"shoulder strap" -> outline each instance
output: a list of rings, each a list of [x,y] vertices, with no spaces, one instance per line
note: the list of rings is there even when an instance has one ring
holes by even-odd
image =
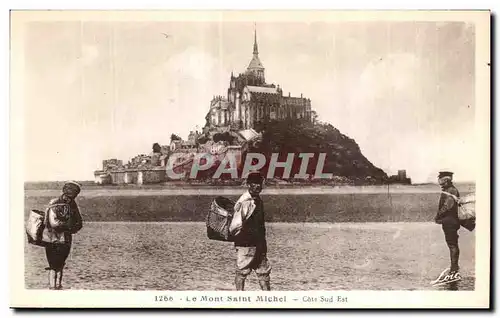
[[[49,204],[49,206],[50,208],[55,207],[66,207],[68,206],[69,208],[69,204],[65,203],[52,203],[54,204]]]
[[[458,203],[459,201],[458,197],[448,192],[442,191],[440,192],[446,194],[450,196]]]

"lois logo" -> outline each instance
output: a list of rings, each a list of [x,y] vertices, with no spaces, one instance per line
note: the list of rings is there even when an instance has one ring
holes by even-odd
[[[456,272],[452,274],[445,274],[449,272],[449,268],[446,268],[439,276],[437,279],[431,282],[431,285],[437,286],[459,281],[462,279],[459,273],[457,272]]]

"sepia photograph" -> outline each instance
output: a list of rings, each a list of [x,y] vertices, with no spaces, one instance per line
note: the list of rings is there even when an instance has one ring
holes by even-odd
[[[10,217],[11,307],[79,307],[396,308],[488,308],[490,304],[490,11],[469,11],[138,11],[11,11],[11,198]]]

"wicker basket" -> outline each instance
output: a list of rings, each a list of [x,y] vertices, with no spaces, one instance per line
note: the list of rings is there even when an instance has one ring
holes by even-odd
[[[229,227],[231,223],[234,212],[234,202],[227,198],[219,196],[212,201],[209,211],[207,215],[206,223],[207,231],[207,235],[209,239],[221,241],[232,241],[232,238],[229,232]]]
[[[461,226],[465,228],[470,231],[474,231],[476,224],[475,201],[475,193],[472,193],[460,198],[459,197],[458,215]]]
[[[44,246],[48,243],[43,240],[43,232],[45,228],[44,221],[45,214],[43,211],[35,210],[31,210],[26,224],[26,231],[28,243],[39,246]]]

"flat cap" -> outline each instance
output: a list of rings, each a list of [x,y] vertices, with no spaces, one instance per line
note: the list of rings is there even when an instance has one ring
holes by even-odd
[[[260,172],[251,172],[247,177],[247,183],[256,183],[260,184],[263,183],[264,179]]]
[[[79,194],[81,190],[81,185],[78,183],[74,181],[68,181],[64,184],[63,189],[63,193],[69,193],[67,192],[73,190],[77,193],[75,194]]]
[[[452,177],[453,176],[453,172],[447,171],[441,171],[440,173],[439,171],[438,178],[448,177]]]

